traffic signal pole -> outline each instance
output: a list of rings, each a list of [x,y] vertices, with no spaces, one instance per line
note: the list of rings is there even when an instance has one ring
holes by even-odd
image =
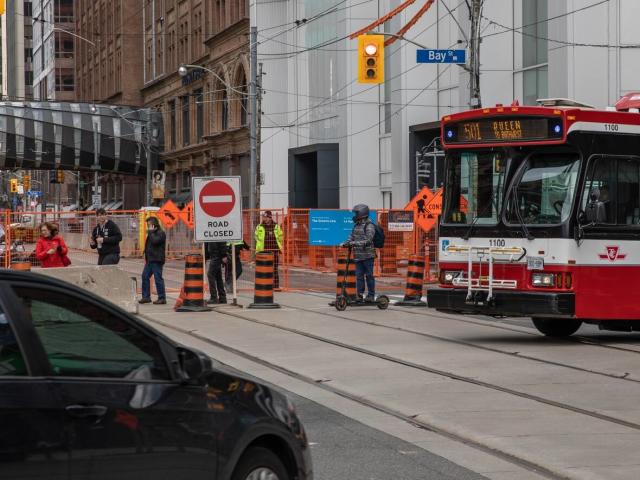
[[[480,24],[484,0],[472,0],[470,15],[471,27],[470,37],[469,41],[470,55],[470,106],[473,108],[481,108],[482,105],[480,87]]]

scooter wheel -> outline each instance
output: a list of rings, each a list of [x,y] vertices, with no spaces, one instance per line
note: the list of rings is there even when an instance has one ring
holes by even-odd
[[[388,308],[390,301],[388,297],[384,295],[380,295],[377,300],[377,304],[378,308],[382,310],[386,310]]]
[[[347,306],[347,298],[343,296],[338,296],[337,298],[336,296],[335,306],[336,310],[341,311],[342,311],[346,310]]]

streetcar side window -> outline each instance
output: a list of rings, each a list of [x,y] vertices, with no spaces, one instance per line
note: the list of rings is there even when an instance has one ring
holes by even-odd
[[[600,218],[598,223],[613,225],[640,225],[640,161],[636,159],[624,159],[598,158],[593,163],[586,180],[582,201],[582,208],[584,212],[594,200],[590,198],[593,193],[598,198],[594,201],[605,211],[605,218]]]

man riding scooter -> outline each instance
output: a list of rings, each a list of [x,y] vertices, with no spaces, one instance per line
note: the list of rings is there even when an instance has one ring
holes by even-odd
[[[358,301],[369,303],[375,303],[375,280],[373,271],[376,254],[374,244],[374,239],[376,231],[375,227],[369,216],[370,208],[364,204],[358,204],[352,209],[354,226],[348,241],[342,245],[351,248],[354,260],[356,264],[356,280]],[[366,281],[367,294],[364,298],[365,285]]]

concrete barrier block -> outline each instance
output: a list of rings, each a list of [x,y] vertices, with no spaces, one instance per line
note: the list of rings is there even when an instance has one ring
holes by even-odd
[[[48,275],[75,285],[93,293],[117,305],[129,313],[138,313],[138,306],[136,294],[138,280],[129,273],[122,270],[116,265],[108,265],[106,266],[71,266],[63,268],[42,268],[34,269],[37,273]]]

